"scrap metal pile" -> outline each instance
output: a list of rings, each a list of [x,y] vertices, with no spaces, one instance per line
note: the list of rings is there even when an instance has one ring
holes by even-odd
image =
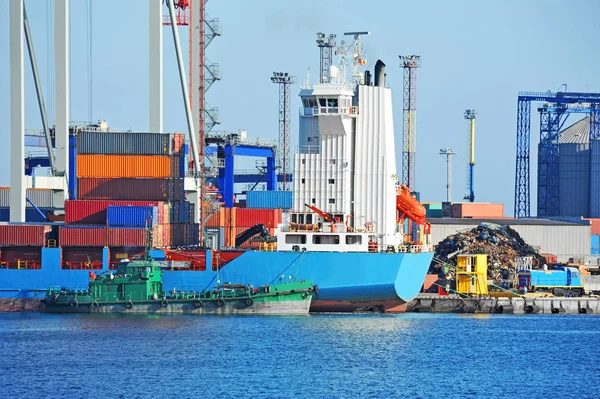
[[[507,226],[490,223],[481,223],[479,226],[468,231],[460,232],[448,237],[436,246],[435,258],[456,267],[458,254],[488,254],[488,279],[499,280],[508,272],[514,272],[516,257],[531,256],[533,259],[533,268],[538,268],[545,263],[544,257],[540,256],[535,249],[526,243],[515,230]],[[442,266],[434,260],[430,268],[430,273],[441,274]],[[451,268],[445,272],[447,278],[454,278],[454,270]]]

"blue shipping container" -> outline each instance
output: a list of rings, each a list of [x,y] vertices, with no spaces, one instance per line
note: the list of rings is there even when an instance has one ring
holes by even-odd
[[[44,215],[43,217],[35,208],[29,207],[25,209],[25,218],[26,222],[39,223],[47,221],[45,217],[47,210],[40,208],[40,210]],[[10,209],[7,207],[2,207],[0,210],[0,222],[9,222],[10,218]]]
[[[107,225],[110,227],[114,226],[125,227],[145,227],[148,221],[149,226],[155,226],[158,221],[158,207],[150,206],[107,206]]]
[[[592,235],[591,238],[591,248],[592,250],[600,248],[600,236],[598,235]]]
[[[293,205],[292,196],[292,191],[250,191],[246,193],[246,204],[248,208],[273,209],[291,209]]]
[[[185,177],[186,173],[186,159],[184,156],[180,156],[179,158],[180,164],[179,166],[180,170],[180,177],[183,178]]]

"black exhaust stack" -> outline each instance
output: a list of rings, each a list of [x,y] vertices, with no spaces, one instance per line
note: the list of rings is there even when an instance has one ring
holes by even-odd
[[[377,60],[375,67],[375,70],[374,85],[378,87],[385,87],[385,65],[381,60]]]

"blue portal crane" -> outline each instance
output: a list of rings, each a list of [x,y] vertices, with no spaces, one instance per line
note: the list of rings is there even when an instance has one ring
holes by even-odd
[[[600,140],[600,93],[555,92],[519,92],[517,107],[517,133],[514,214],[515,218],[526,218],[531,216],[530,209],[530,132],[531,102],[541,102],[548,103],[539,108],[540,116],[540,141],[538,159],[538,217],[555,216],[559,214],[559,184],[558,167],[559,133],[569,114],[577,112],[590,114],[590,140]]]

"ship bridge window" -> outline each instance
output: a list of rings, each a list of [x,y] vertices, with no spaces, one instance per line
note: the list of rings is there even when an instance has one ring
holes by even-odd
[[[324,98],[319,98],[318,101],[319,99],[319,104],[321,107],[325,107],[327,106],[326,103],[326,99]]]
[[[293,214],[292,213],[291,218],[292,223],[297,223],[297,214]]]
[[[306,217],[306,224],[312,224],[313,222],[313,215],[311,214],[307,214]]]
[[[334,245],[338,245],[340,242],[340,236],[338,235],[334,235],[328,234],[326,235],[313,235],[313,244],[320,245],[325,244]]]
[[[346,244],[349,245],[361,245],[362,243],[362,236],[360,235],[346,235]]]
[[[307,240],[307,238],[305,234],[288,234],[285,236],[285,240],[286,244],[306,244]]]
[[[336,98],[329,98],[331,99],[327,99],[327,106],[330,107],[337,107],[338,105],[338,99]]]

